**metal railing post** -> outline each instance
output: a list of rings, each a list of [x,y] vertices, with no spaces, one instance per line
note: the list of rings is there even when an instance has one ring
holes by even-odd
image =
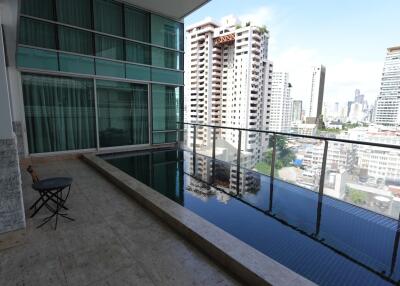
[[[196,144],[197,130],[197,126],[195,125],[193,125],[193,136],[194,134],[193,139],[193,173],[195,176],[196,172]]]
[[[241,150],[241,146],[242,130],[239,130],[238,139],[237,159],[236,168],[237,168],[236,173],[236,177],[237,182],[236,185],[237,191],[237,195],[239,195],[240,173],[240,165]]]
[[[216,145],[216,127],[213,127],[213,133],[212,150],[212,183],[214,183],[215,173],[215,167]]]
[[[324,140],[324,154],[323,152],[321,171],[319,184],[318,197],[317,219],[316,224],[316,229],[315,233],[316,237],[319,234],[320,228],[321,219],[322,205],[323,194],[325,177],[327,159],[328,149],[328,140]]]
[[[273,187],[274,175],[275,164],[276,150],[276,134],[273,134],[272,137],[272,156],[271,161],[270,180],[270,188],[269,205],[269,209],[270,213],[272,211],[273,199],[274,185]]]

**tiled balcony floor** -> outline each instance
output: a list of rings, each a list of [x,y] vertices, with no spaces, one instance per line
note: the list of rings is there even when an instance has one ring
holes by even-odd
[[[67,206],[71,209],[67,213],[77,221],[71,222],[61,218],[56,231],[52,230],[53,224],[48,223],[40,229],[35,228],[50,213],[43,208],[36,217],[30,220],[28,208],[38,195],[31,189],[31,180],[29,174],[22,170],[24,201],[27,218],[27,229],[24,243],[18,246],[0,251],[0,285],[80,285],[141,285],[240,285],[236,280],[201,253],[145,209],[124,194],[83,162],[77,159],[65,159],[61,160],[35,160],[34,167],[42,178],[56,176],[71,176],[74,180]]]

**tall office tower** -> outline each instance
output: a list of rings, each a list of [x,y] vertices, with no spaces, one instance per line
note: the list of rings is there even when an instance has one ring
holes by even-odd
[[[322,108],[324,91],[325,79],[326,69],[324,65],[320,65],[312,68],[311,79],[310,102],[309,101],[308,117],[315,118],[315,123],[318,123],[322,113]]]
[[[293,100],[292,107],[292,121],[301,121],[302,119],[302,100]]]
[[[187,29],[188,46],[188,72],[187,91],[185,100],[191,122],[254,129],[266,129],[268,125],[268,112],[269,104],[267,104],[270,78],[270,74],[273,65],[267,60],[269,34],[266,29],[250,25],[240,26],[235,19],[230,19],[221,26],[210,20],[205,20],[191,26]],[[250,154],[247,167],[251,167],[260,158],[263,139],[260,133],[243,132],[241,143],[241,149],[244,154]],[[199,148],[210,148],[212,144],[211,128],[198,129],[196,145]],[[225,130],[219,130],[217,135],[232,147],[236,147],[238,143],[238,132],[234,130]],[[194,135],[189,132],[189,140]]]
[[[285,72],[273,72],[272,79],[271,107],[270,116],[269,130],[280,132],[289,132],[290,130],[291,120],[292,116],[291,111],[291,102],[290,91],[291,85],[289,82],[289,74]]]
[[[400,125],[400,46],[395,47],[387,48],[387,54],[385,60],[381,82],[381,86],[379,96],[377,97],[375,111],[375,123],[384,125],[388,125],[395,126]]]

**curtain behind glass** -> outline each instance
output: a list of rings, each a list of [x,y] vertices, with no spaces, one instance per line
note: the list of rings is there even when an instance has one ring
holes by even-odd
[[[20,43],[22,44],[52,49],[56,49],[56,40],[55,25],[44,22],[39,21],[21,17],[20,26],[20,34],[19,32]]]
[[[144,144],[148,143],[148,103],[147,86],[127,83],[106,81],[97,81],[98,111],[99,116],[98,120],[99,124],[100,147],[105,147],[131,145],[138,144]]]
[[[144,12],[130,7],[125,7],[125,27],[126,37],[136,40],[145,42],[149,42],[150,34],[150,20],[149,13]]]
[[[27,132],[30,153],[36,153],[84,149],[96,147],[94,98],[93,81],[89,80],[76,79],[60,77],[41,76],[31,75],[23,75],[23,90]]]
[[[123,44],[124,44],[123,40],[111,37],[104,36],[100,35],[96,35],[95,37],[96,41],[96,56],[114,59],[120,60],[124,60],[124,53]]]
[[[54,4],[53,0],[22,0],[21,3],[21,13],[24,14],[37,17],[46,19],[53,20],[55,19],[54,14]]]
[[[146,64],[150,65],[151,63],[150,48],[149,46],[137,43],[126,41],[126,60],[131,62],[138,63]]]
[[[167,86],[152,84],[152,93],[153,115],[153,131],[170,130],[176,130],[176,122],[180,120],[181,106],[180,93],[180,89],[176,87],[171,86]]]
[[[94,0],[94,12],[95,26],[95,30],[114,35],[123,36],[123,16],[122,4],[115,2],[111,0]]]
[[[91,0],[57,0],[57,13],[58,21],[72,25],[86,28],[90,29],[92,27],[91,18],[92,20],[91,7],[91,3],[90,5]]]
[[[93,55],[93,37],[92,33],[85,31],[80,30],[67,27],[59,26],[59,40],[60,50],[78,53],[83,54]]]

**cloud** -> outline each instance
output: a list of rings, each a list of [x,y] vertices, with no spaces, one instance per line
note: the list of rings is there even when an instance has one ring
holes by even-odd
[[[254,25],[259,25],[257,26],[266,25],[269,23],[273,20],[273,12],[270,7],[264,6],[262,6],[250,12],[239,16],[239,20],[243,23],[250,22]]]
[[[306,49],[298,47],[292,47],[277,53],[276,57],[272,59],[274,63],[274,71],[281,71],[289,73],[289,79],[293,86],[291,92],[292,98],[303,100],[306,107],[309,100],[310,89],[311,85],[311,68],[316,65],[323,64],[326,68],[326,74],[324,96],[324,102],[328,107],[335,102],[339,102],[341,106],[347,105],[347,101],[353,99],[355,89],[360,89],[370,103],[374,102],[379,91],[380,79],[383,63],[378,61],[361,61],[349,58],[335,62],[330,59],[322,57],[318,51],[313,49]]]

